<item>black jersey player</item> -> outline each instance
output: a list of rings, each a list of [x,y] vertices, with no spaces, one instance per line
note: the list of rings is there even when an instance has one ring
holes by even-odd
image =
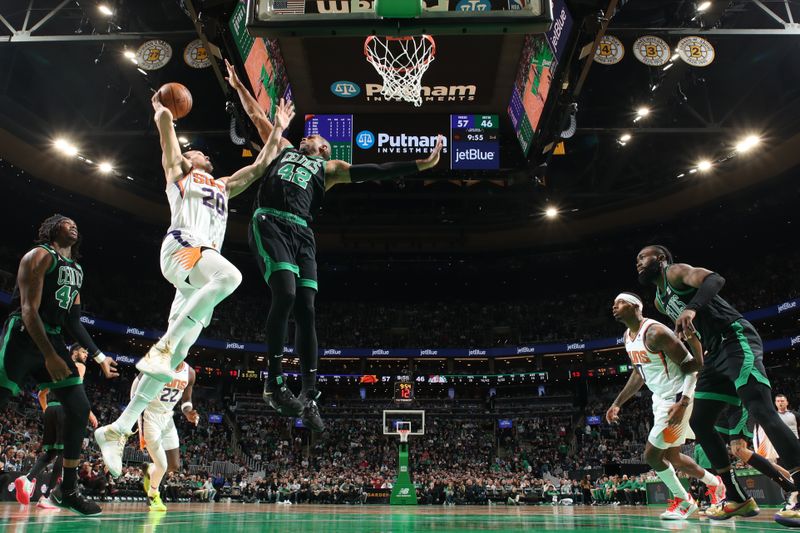
[[[699,375],[691,420],[691,426],[714,468],[726,484],[727,501],[708,510],[705,515],[713,519],[726,519],[732,516],[752,516],[758,512],[755,501],[747,496],[735,476],[725,444],[715,427],[720,414],[729,406],[746,408],[750,415],[765,431],[792,474],[794,485],[800,484],[800,443],[772,408],[770,384],[764,366],[762,341],[755,328],[738,311],[718,294],[726,280],[716,272],[682,263],[674,263],[672,255],[664,246],[650,245],[642,249],[637,256],[636,263],[639,280],[643,285],[655,284],[656,288],[655,304],[659,311],[668,316],[675,322],[676,333],[686,340],[698,335],[707,352],[704,366]],[[800,526],[800,508],[789,506],[775,515],[776,521],[788,526]]]
[[[0,405],[6,403],[13,395],[18,394],[28,377],[32,377],[40,389],[49,389],[61,404],[65,415],[62,483],[51,491],[50,499],[57,505],[84,515],[98,514],[101,510],[96,504],[83,498],[77,490],[76,480],[81,447],[90,410],[89,403],[83,388],[82,377],[70,355],[62,334],[64,328],[92,353],[108,378],[116,375],[116,363],[99,351],[80,321],[80,291],[83,281],[83,270],[77,262],[79,241],[78,228],[74,221],[62,215],[53,215],[44,221],[39,228],[37,245],[21,259],[11,305],[12,311],[5,323],[0,338]]]
[[[249,242],[265,280],[270,287],[272,298],[267,323],[268,366],[269,376],[265,383],[264,398],[277,411],[288,416],[301,415],[305,425],[314,431],[322,431],[324,427],[317,406],[316,378],[318,351],[315,323],[315,297],[318,288],[314,234],[309,225],[327,190],[336,184],[374,180],[390,180],[436,167],[443,145],[443,138],[439,135],[427,158],[379,165],[351,165],[344,161],[331,159],[331,147],[326,139],[317,134],[302,139],[295,149],[287,139],[281,139],[281,151],[261,180],[250,225]],[[296,325],[295,350],[299,357],[302,373],[302,390],[299,400],[286,386],[282,372],[283,352],[289,317],[293,311]],[[228,81],[237,92],[248,115],[255,125],[263,142],[268,139],[273,125],[236,75],[234,68],[228,63]]]

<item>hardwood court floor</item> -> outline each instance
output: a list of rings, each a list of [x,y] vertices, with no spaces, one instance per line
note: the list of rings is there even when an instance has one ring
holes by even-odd
[[[350,506],[250,504],[232,503],[198,504],[170,504],[168,513],[148,513],[143,503],[123,503],[103,504],[104,514],[95,518],[84,518],[65,511],[42,511],[12,503],[1,503],[0,508],[0,530],[4,533],[40,532],[55,533],[69,532],[126,533],[175,533],[179,532],[208,533],[236,532],[341,533],[418,532],[455,533],[473,531],[512,532],[549,531],[593,533],[672,531],[712,533],[777,531],[789,529],[772,522],[773,509],[763,509],[760,516],[748,519],[735,518],[724,522],[712,522],[705,519],[694,519],[681,522],[664,522],[657,518],[663,507],[559,507],[543,506],[521,507],[460,507],[420,506],[416,508],[381,506]]]

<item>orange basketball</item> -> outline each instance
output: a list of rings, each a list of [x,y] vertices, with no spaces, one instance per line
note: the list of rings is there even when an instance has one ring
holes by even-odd
[[[175,82],[171,82],[163,85],[159,90],[159,99],[161,103],[171,111],[174,119],[180,119],[187,115],[191,110],[193,101],[190,91],[182,84]]]

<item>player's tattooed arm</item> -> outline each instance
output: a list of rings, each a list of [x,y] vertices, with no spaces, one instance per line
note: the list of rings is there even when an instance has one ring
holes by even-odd
[[[20,293],[21,307],[21,317],[28,333],[45,358],[45,365],[53,381],[60,381],[70,376],[71,371],[66,362],[57,354],[46,333],[44,324],[39,314],[45,275],[52,265],[54,260],[49,252],[37,247],[26,254],[20,264],[17,281]]]
[[[646,349],[654,353],[662,353],[679,366],[684,373],[691,373],[699,371],[702,366],[702,353],[699,360],[694,356],[688,360],[686,347],[671,330],[659,324],[654,324],[647,329],[644,340]]]
[[[697,289],[693,297],[684,310],[675,321],[675,332],[680,338],[688,340],[697,336],[697,332],[693,324],[693,320],[698,310],[707,305],[719,292],[725,284],[725,279],[720,275],[707,269],[699,267],[693,267],[687,264],[679,263],[670,266],[667,271],[667,279],[672,286],[682,290],[692,288]]]

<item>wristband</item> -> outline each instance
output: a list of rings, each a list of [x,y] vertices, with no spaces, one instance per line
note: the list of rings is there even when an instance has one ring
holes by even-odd
[[[93,358],[96,363],[101,364],[106,359],[106,355],[101,352],[102,351],[98,351],[98,352]]]
[[[694,360],[694,358],[691,353],[687,353],[686,357],[682,360],[680,364],[682,365],[688,362],[690,362]]]
[[[185,413],[188,412],[192,411],[193,407],[192,401],[188,401],[181,404],[181,411]]]

